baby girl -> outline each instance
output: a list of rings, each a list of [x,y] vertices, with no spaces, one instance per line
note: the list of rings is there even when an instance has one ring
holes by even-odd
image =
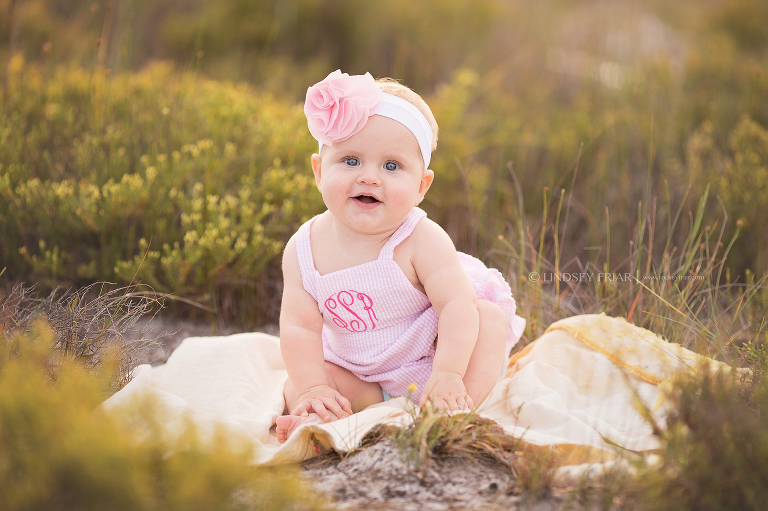
[[[435,177],[429,167],[431,152],[436,148],[438,127],[428,105],[412,90],[390,79],[374,80],[370,74],[351,76],[338,70],[308,89],[304,108],[311,134],[319,143],[318,153],[311,156],[311,165],[327,211],[306,222],[288,242],[283,257],[284,286],[280,323],[281,352],[289,377],[285,387],[286,415],[277,418],[277,437],[282,444],[302,421],[333,421],[393,397],[408,396],[421,406],[430,400],[436,408],[458,410],[479,406],[505,372],[509,352],[521,336],[526,321],[515,314],[515,303],[509,287],[497,270],[486,268],[481,261],[457,251],[447,233],[418,207]]]

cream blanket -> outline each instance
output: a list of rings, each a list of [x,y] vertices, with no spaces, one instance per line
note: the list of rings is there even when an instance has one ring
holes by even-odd
[[[511,358],[507,373],[480,408],[478,414],[496,421],[508,432],[523,439],[526,449],[546,448],[555,453],[561,466],[602,462],[614,458],[617,447],[640,453],[658,448],[658,442],[638,408],[641,403],[663,424],[664,418],[660,387],[681,373],[705,367],[714,372],[728,367],[668,342],[649,331],[603,314],[577,316],[556,322],[541,337]],[[134,397],[142,396],[158,415],[167,435],[178,435],[190,420],[204,437],[210,439],[217,429],[252,445],[253,464],[299,461],[316,455],[315,443],[341,451],[351,450],[374,425],[382,423],[407,425],[411,420],[404,398],[398,398],[369,408],[346,419],[327,424],[301,426],[283,446],[278,444],[272,428],[275,419],[283,410],[282,388],[287,375],[280,355],[279,338],[261,333],[249,333],[218,337],[187,337],[162,367],[138,366],[131,382],[101,405],[108,413],[125,418],[136,413]],[[137,435],[152,433],[136,431]]]

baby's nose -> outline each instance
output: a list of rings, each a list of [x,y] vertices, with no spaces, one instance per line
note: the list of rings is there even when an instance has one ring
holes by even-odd
[[[372,166],[368,165],[363,165],[360,170],[358,177],[358,182],[361,183],[372,184],[376,185],[380,184],[380,177],[378,172],[376,168]]]

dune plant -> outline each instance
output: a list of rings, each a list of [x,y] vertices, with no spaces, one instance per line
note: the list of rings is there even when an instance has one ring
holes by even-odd
[[[136,411],[130,423],[118,421],[97,408],[108,392],[102,383],[114,379],[120,364],[119,357],[106,356],[96,372],[85,367],[82,360],[66,356],[57,345],[57,336],[42,319],[37,319],[26,333],[16,331],[0,335],[0,487],[0,508],[11,510],[123,509],[128,510],[254,510],[319,509],[321,504],[309,492],[303,491],[291,469],[256,469],[250,463],[252,454],[249,446],[218,431],[210,442],[204,442],[192,426],[173,439],[159,433],[163,430],[161,418],[155,415],[149,403],[136,403]],[[136,429],[151,432],[142,441],[137,440]]]
[[[510,466],[519,445],[519,440],[507,434],[493,421],[480,417],[475,412],[447,415],[436,410],[430,405],[426,405],[417,411],[412,410],[413,422],[405,428],[391,428],[385,431],[392,439],[417,472],[425,476],[433,459],[447,457],[458,457],[471,461],[486,460]],[[375,430],[370,434],[374,436],[383,432]]]
[[[761,206],[768,201],[768,129],[745,114],[727,135],[727,147],[719,147],[715,125],[710,121],[705,121],[691,134],[686,143],[685,166],[680,162],[675,162],[671,169],[677,173],[686,171],[694,182],[709,183],[718,191],[731,216],[742,221],[745,228],[743,236],[736,243],[731,259],[738,262],[738,266],[746,266],[748,254],[753,253],[754,248],[765,242],[763,226],[767,223],[766,208]],[[758,251],[756,260],[752,262],[752,269],[768,267],[768,255],[762,251]]]
[[[53,347],[59,358],[76,361],[88,370],[95,370],[101,366],[108,351],[117,363],[113,381],[106,382],[113,392],[121,388],[130,381],[131,371],[148,352],[157,346],[156,340],[148,336],[147,320],[154,316],[163,306],[162,297],[145,286],[117,287],[105,282],[100,282],[74,290],[61,291],[56,289],[44,298],[39,298],[33,286],[17,285],[8,296],[0,297],[0,334],[8,338],[18,335],[31,334],[36,321],[45,321],[54,334]]]
[[[59,68],[53,76],[45,76],[42,70],[22,63],[9,74],[9,87],[2,92],[4,111],[0,118],[7,139],[0,146],[0,252],[10,281],[31,277],[43,287],[80,286],[99,280],[149,283],[157,290],[201,302],[217,314],[232,303],[250,302],[251,312],[223,310],[231,316],[243,312],[246,320],[255,321],[269,309],[274,293],[277,255],[299,224],[318,212],[322,203],[309,172],[302,172],[312,145],[300,107],[243,86],[219,83],[176,72],[160,62],[139,73],[105,76],[75,68]],[[24,138],[8,138],[9,133],[27,133]],[[261,271],[272,264],[265,279]]]
[[[766,369],[766,343],[768,339],[768,275],[759,276],[748,270],[743,281],[730,273],[728,262],[739,239],[744,222],[730,220],[721,200],[706,193],[674,204],[667,193],[663,201],[651,196],[649,188],[645,200],[637,204],[637,219],[623,254],[610,251],[613,228],[607,211],[604,220],[606,244],[583,251],[584,258],[562,259],[562,244],[570,225],[572,193],[564,189],[542,190],[542,215],[533,223],[520,222],[498,237],[497,255],[508,257],[507,269],[520,314],[528,320],[523,345],[538,338],[553,321],[572,315],[603,312],[624,318],[699,353],[752,371],[714,376],[696,368],[670,390],[670,414],[665,424],[651,424],[662,446],[655,461],[637,463],[638,457],[628,456],[639,472],[608,474],[589,499],[605,508],[650,509],[761,509],[766,501],[762,471],[744,472],[767,463],[768,455],[763,448],[765,428],[761,419],[768,376]],[[532,458],[521,465],[522,473],[533,467],[526,480],[538,494],[545,494],[553,476],[542,459]],[[720,205],[720,216],[712,218],[712,203]],[[725,238],[729,222],[735,232],[730,238]]]
[[[700,375],[683,380],[670,395],[673,405],[665,426],[657,429],[662,448],[651,460],[637,464],[637,474],[625,487],[626,509],[668,510],[679,509],[734,509],[755,510],[764,509],[768,504],[766,461],[768,457],[768,424],[764,413],[768,405],[768,380],[764,371],[758,371],[752,375],[722,374],[711,375],[703,370]]]
[[[594,255],[584,254],[566,261],[561,258],[563,238],[569,228],[568,221],[571,193],[562,188],[553,194],[545,189],[543,193],[544,211],[539,220],[531,225],[520,223],[510,236],[499,235],[497,252],[509,256],[508,270],[520,312],[528,320],[526,335],[531,340],[537,338],[553,321],[576,314],[604,312],[609,315],[622,317],[697,352],[719,359],[738,362],[740,355],[738,348],[748,341],[757,342],[765,336],[766,299],[768,295],[767,276],[758,276],[747,270],[745,280],[739,281],[731,275],[727,262],[742,227],[742,221],[733,222],[736,231],[730,239],[723,238],[730,220],[724,209],[720,218],[710,218],[708,212],[711,200],[707,193],[695,200],[695,209],[685,211],[687,201],[676,205],[667,200],[661,203],[655,197],[637,204],[637,219],[620,260],[616,262],[607,246],[590,247]],[[606,241],[612,238],[610,215],[605,215]],[[681,230],[685,235],[682,245],[675,244]]]

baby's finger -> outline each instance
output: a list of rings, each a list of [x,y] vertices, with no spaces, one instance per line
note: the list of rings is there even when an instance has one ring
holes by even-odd
[[[449,409],[449,405],[447,401],[442,398],[438,398],[432,401],[432,402],[435,409],[438,410]]]
[[[467,404],[470,409],[474,409],[475,408],[474,403],[470,396],[468,394],[466,397]]]
[[[447,400],[448,407],[450,411],[455,411],[460,409],[456,399],[454,398],[450,398],[452,399]]]
[[[330,415],[325,407],[323,403],[320,399],[312,399],[311,402],[314,412],[318,414],[325,422],[329,422],[331,419]]]
[[[422,394],[421,398],[420,399],[420,406],[423,406],[429,402],[431,402],[433,406],[433,407],[437,405],[435,405],[435,399],[437,399],[432,389],[428,392],[425,390]]]
[[[457,405],[459,410],[466,410],[467,408],[467,403],[464,397],[461,396],[457,398]]]
[[[291,415],[302,416],[307,416],[311,408],[311,404],[307,401],[302,401],[297,405],[291,413]]]
[[[351,402],[346,398],[340,394],[337,395],[337,400],[343,409],[348,415],[352,415],[353,413],[351,406]]]
[[[348,414],[344,411],[336,400],[332,399],[328,399],[327,401],[324,401],[325,406],[332,412],[335,414],[338,419],[340,419],[348,416]]]

